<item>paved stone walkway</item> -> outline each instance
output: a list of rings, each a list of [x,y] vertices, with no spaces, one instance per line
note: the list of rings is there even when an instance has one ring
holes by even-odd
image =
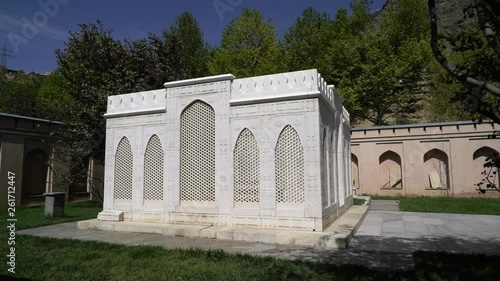
[[[156,245],[168,248],[187,248],[220,249],[232,253],[244,253],[263,256],[271,256],[279,258],[313,260],[339,264],[354,263],[378,267],[401,268],[413,266],[412,252],[419,250],[429,250],[484,253],[496,255],[500,255],[500,216],[468,215],[402,212],[386,211],[370,211],[347,250],[336,251],[322,250],[306,247],[208,239],[203,239],[180,237],[170,237],[159,235],[77,229],[76,222],[55,225],[19,231],[18,234],[23,234],[59,238],[91,240],[130,245]]]
[[[356,234],[348,251],[369,252],[387,262],[393,262],[398,267],[403,267],[407,264],[413,264],[412,253],[418,250],[443,251],[461,253],[483,253],[493,255],[500,255],[500,216],[451,214],[384,211],[370,211]],[[377,265],[378,261],[365,261],[365,264]]]

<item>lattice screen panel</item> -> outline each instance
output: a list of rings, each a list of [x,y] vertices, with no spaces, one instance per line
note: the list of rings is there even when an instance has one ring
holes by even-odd
[[[191,105],[182,113],[181,120],[181,138],[180,161],[180,199],[183,201],[215,201],[215,115],[213,109],[208,105],[202,102],[198,101]]]
[[[148,145],[145,152],[144,159],[144,200],[163,200],[163,184],[164,158],[163,151],[159,137],[157,135],[153,135],[149,141]]]
[[[260,174],[260,168],[259,151],[257,143],[253,134],[248,129],[244,129],[240,134],[238,138],[234,152],[233,168],[234,184],[234,202],[259,203]]]
[[[275,151],[276,192],[276,201],[279,203],[304,203],[304,152],[297,132],[290,126],[286,126],[280,134]]]
[[[123,137],[121,140],[117,148],[115,159],[114,184],[114,199],[128,200],[132,200],[132,186],[133,164],[133,156],[130,143],[127,138]]]

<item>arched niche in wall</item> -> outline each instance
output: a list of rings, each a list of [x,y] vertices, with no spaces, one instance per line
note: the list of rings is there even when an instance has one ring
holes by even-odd
[[[357,156],[352,153],[351,154],[351,158],[352,176],[352,187],[355,189],[359,189],[359,164]]]
[[[196,100],[185,108],[181,115],[180,144],[180,201],[203,202],[215,202],[215,113],[212,107],[204,102]]]
[[[329,147],[327,133],[327,129],[325,126],[323,129],[323,138],[321,150],[322,155],[321,159],[322,161],[321,166],[322,172],[321,170],[323,184],[322,182],[322,201],[323,207],[325,207],[329,205],[330,195],[329,183],[330,175],[330,170],[329,159],[330,161],[329,152]]]
[[[381,188],[403,188],[402,174],[401,157],[396,153],[392,151],[387,151],[379,157],[379,183]]]
[[[117,149],[115,156],[114,179],[114,200],[132,200],[132,191],[133,169],[133,156],[131,146],[129,140],[125,137],[123,137],[118,144]]]
[[[499,186],[499,179],[498,170],[495,171],[494,169],[486,168],[484,166],[486,159],[499,153],[495,149],[485,146],[476,150],[473,154],[473,174],[471,175],[474,179],[473,184],[477,184],[484,180],[488,177],[489,181]],[[486,183],[482,185],[482,188],[486,189]],[[485,172],[485,174],[481,173]]]
[[[157,135],[153,135],[150,139],[147,145],[144,156],[144,185],[143,196],[144,200],[159,201],[163,200],[164,167],[164,155],[161,142]]]
[[[238,137],[233,155],[233,170],[234,192],[234,201],[236,204],[243,203],[259,203],[260,199],[260,156],[257,142],[253,134],[249,129],[245,128]]]
[[[38,148],[31,151],[25,156],[24,163],[23,175],[22,192],[23,196],[41,195],[46,192],[46,185],[48,169],[48,161],[49,157],[47,153],[41,149]]]
[[[449,163],[447,154],[441,150],[437,149],[432,149],[425,154],[423,159],[424,163],[424,170],[425,174],[428,179],[428,184],[427,188],[438,188],[445,189],[450,187],[449,174]]]

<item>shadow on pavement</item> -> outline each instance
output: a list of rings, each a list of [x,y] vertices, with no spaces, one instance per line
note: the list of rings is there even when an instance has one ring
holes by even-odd
[[[423,253],[427,251],[441,255],[448,253],[452,256],[462,256],[457,254],[484,254],[484,256],[500,261],[500,240],[464,240],[449,236],[445,237],[404,238],[372,236],[356,236],[348,249],[344,250],[336,251],[314,250],[310,248],[284,247],[279,247],[260,252],[264,255],[285,257],[291,259],[314,260],[337,264],[358,264],[370,267],[382,267],[394,269],[406,269],[415,267],[418,263],[422,264],[426,260],[421,258],[415,259],[414,252]],[[429,259],[433,255],[429,253]]]

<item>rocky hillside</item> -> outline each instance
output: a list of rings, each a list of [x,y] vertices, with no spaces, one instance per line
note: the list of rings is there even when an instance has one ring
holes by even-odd
[[[436,5],[439,27],[448,35],[455,35],[460,32],[463,28],[468,26],[472,23],[472,19],[468,18],[464,19],[464,10],[469,6],[474,3],[474,0],[436,0]],[[397,5],[400,0],[387,0],[382,9],[377,10],[373,13],[374,19],[377,23],[381,21],[381,18],[384,12],[388,10]]]

